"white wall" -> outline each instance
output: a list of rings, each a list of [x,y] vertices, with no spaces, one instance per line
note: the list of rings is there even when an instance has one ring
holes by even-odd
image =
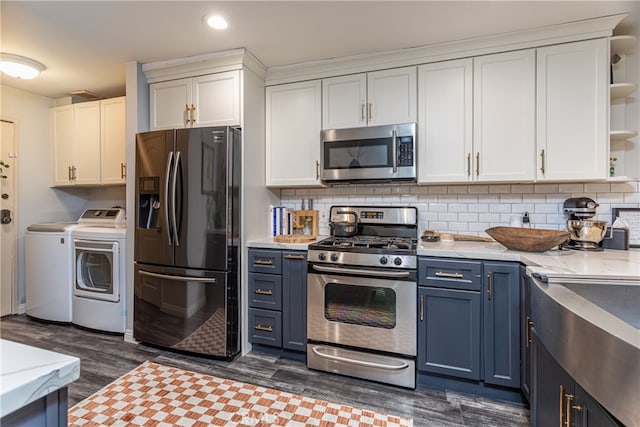
[[[283,189],[281,204],[294,209],[300,209],[301,199],[314,199],[314,208],[320,211],[320,235],[330,234],[327,222],[327,213],[332,205],[406,205],[418,207],[419,215],[419,229],[485,236],[484,230],[494,226],[508,226],[512,215],[519,215],[528,211],[534,228],[564,229],[566,224],[563,215],[563,200],[572,197],[590,197],[600,204],[597,210],[597,219],[611,222],[611,207],[640,207],[640,182],[621,183],[575,183],[559,184],[443,185],[422,186],[410,185],[357,185],[339,186],[323,189]]]
[[[51,188],[52,166],[49,139],[48,120],[48,109],[55,104],[53,99],[37,95],[7,86],[3,84],[0,88],[0,115],[17,121],[17,140],[18,205],[17,214],[18,246],[18,304],[24,304],[24,230],[30,224],[43,222],[76,220],[79,216],[88,200],[88,190],[78,189],[63,190]]]

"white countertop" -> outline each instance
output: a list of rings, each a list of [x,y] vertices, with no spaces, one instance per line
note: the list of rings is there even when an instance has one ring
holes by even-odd
[[[496,242],[489,243],[481,242],[456,241],[451,243],[441,242],[427,242],[421,241],[418,250],[418,256],[452,257],[459,258],[504,261],[516,261],[525,264],[529,273],[536,272],[550,277],[577,278],[640,280],[640,250],[636,249],[628,250],[607,250],[600,252],[593,252],[573,250],[552,250],[541,253],[513,251]]]
[[[42,349],[29,346],[11,341],[0,339],[0,417],[4,417],[12,412],[61,388],[78,379],[80,372],[80,360],[76,357],[65,355]]]

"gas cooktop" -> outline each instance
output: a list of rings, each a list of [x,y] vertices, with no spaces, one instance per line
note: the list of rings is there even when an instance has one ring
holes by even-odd
[[[417,239],[402,237],[374,236],[364,236],[363,235],[350,237],[330,237],[310,246],[314,249],[325,249],[370,252],[385,252],[392,251],[397,254],[398,251],[415,252],[417,244]]]

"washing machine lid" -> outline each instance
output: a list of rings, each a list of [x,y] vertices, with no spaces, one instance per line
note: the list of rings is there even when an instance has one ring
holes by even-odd
[[[78,222],[61,222],[59,223],[51,223],[33,224],[27,227],[25,231],[32,232],[52,232],[50,233],[59,232],[57,233],[68,231],[78,226]]]

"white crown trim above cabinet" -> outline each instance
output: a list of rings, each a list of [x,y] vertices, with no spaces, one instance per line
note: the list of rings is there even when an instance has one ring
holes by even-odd
[[[266,185],[274,187],[287,186],[304,186],[308,187],[321,186],[320,177],[320,137],[322,108],[321,103],[322,93],[320,80],[266,87]]]

